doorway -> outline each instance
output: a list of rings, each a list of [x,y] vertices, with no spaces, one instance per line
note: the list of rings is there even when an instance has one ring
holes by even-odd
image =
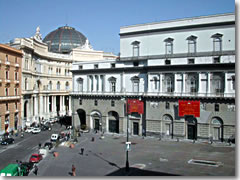
[[[137,122],[133,122],[133,135],[139,135],[139,123]]]
[[[193,116],[189,116],[185,117],[185,118],[187,122],[187,138],[193,140],[197,140],[197,121],[195,117]]]
[[[95,121],[94,126],[94,130],[98,130],[99,132],[100,128],[100,120],[98,119],[94,119],[94,123]]]

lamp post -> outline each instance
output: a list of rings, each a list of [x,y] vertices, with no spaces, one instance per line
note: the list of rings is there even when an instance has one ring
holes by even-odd
[[[126,142],[129,142],[129,120],[128,111],[127,113],[127,138]],[[129,166],[128,153],[128,149],[126,149],[126,169],[127,173],[129,170]],[[127,112],[127,109],[126,110]]]

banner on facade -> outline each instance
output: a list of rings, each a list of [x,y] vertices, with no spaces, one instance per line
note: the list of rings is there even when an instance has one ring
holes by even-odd
[[[193,101],[187,100],[189,101],[183,100],[179,100],[179,116],[182,117],[186,115],[193,115],[195,117],[200,117],[200,101]]]
[[[141,101],[137,99],[128,99],[127,102],[127,114],[129,114],[134,113],[134,112],[139,114],[143,114],[144,110],[144,103]]]

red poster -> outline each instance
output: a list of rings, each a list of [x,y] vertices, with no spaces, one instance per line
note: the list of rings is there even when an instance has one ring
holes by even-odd
[[[195,117],[200,117],[200,101],[193,101],[179,100],[179,116],[182,117],[185,115],[193,115]]]
[[[140,114],[143,114],[144,109],[143,102],[138,100],[139,99],[128,99],[127,102],[127,113],[130,114],[134,112],[136,112]]]

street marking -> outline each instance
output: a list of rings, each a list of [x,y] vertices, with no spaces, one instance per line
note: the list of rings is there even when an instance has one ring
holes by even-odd
[[[135,164],[130,167],[132,167],[136,168],[141,169],[145,168],[147,166],[144,164]]]

